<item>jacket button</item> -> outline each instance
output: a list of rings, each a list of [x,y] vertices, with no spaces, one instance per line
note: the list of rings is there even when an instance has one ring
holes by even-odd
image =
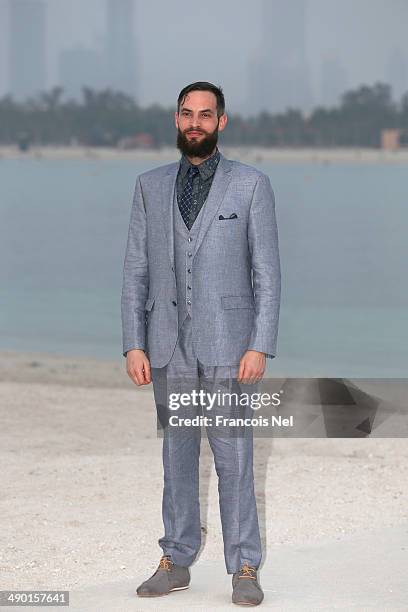
[[[177,304],[177,302],[173,300],[172,303],[175,307]]]
[[[190,268],[186,271],[190,274],[191,274],[191,270]]]
[[[191,300],[187,300],[187,304],[190,305],[191,305]]]
[[[191,290],[191,286],[188,285],[187,288],[189,290]]]
[[[188,242],[192,242],[192,237],[189,237],[188,240]]]
[[[192,253],[190,252],[188,252],[188,257],[192,257]]]

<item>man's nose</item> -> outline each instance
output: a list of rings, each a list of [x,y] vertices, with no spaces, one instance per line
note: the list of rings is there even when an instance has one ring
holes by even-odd
[[[191,121],[191,125],[193,128],[197,128],[200,127],[200,118],[198,117],[193,117]]]

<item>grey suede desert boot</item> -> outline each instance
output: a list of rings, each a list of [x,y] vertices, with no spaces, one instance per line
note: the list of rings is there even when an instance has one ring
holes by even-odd
[[[188,567],[179,566],[174,564],[169,556],[162,556],[158,567],[154,574],[147,580],[142,583],[136,590],[137,595],[144,597],[156,597],[166,595],[173,591],[182,590],[189,588],[190,574]]]
[[[258,605],[262,602],[264,595],[257,579],[257,571],[255,567],[243,565],[240,571],[233,574],[232,581],[233,588],[232,597],[233,604],[253,606]]]

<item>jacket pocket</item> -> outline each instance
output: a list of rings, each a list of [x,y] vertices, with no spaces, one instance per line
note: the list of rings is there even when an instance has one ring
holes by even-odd
[[[151,296],[153,297],[149,297],[146,302],[145,309],[147,311],[151,311],[155,300],[156,298],[156,296]]]
[[[246,295],[242,296],[221,296],[222,308],[225,309],[250,308],[254,309],[255,305],[254,304],[254,297],[251,295]]]

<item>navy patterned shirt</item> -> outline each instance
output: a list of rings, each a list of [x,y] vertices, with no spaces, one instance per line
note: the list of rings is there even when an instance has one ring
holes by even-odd
[[[199,174],[193,178],[193,202],[190,215],[190,228],[198,215],[207,197],[211,187],[215,171],[217,167],[220,158],[221,157],[217,146],[215,152],[208,158],[196,166],[199,170]],[[176,184],[178,202],[182,193],[187,180],[187,173],[190,166],[194,166],[189,160],[186,155],[183,154],[180,160],[180,164]]]

